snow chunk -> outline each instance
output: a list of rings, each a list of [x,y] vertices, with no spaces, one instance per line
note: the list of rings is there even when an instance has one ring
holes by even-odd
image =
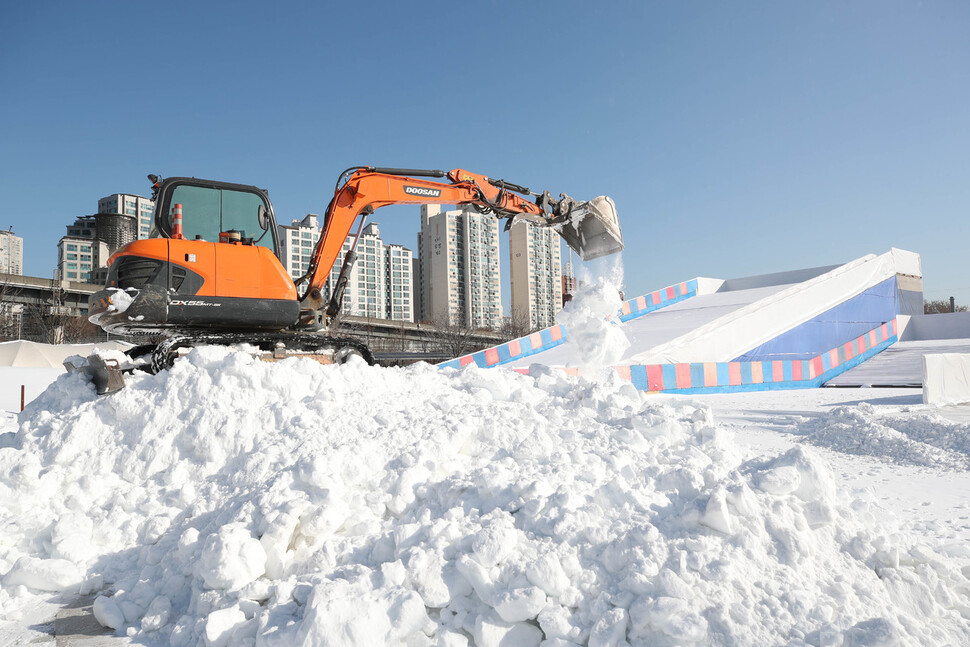
[[[529,588],[517,589],[496,595],[494,607],[499,616],[506,622],[513,623],[534,619],[546,605],[547,599],[542,590],[537,587],[527,587]]]
[[[102,626],[116,630],[122,628],[125,624],[125,617],[123,612],[115,600],[109,597],[103,596],[98,596],[93,603],[93,614],[95,618]]]
[[[205,643],[207,647],[225,647],[229,642],[235,630],[245,623],[246,619],[245,615],[239,607],[230,607],[209,613],[205,625]]]
[[[475,624],[474,635],[476,647],[503,647],[513,645],[517,647],[539,647],[543,637],[542,631],[538,627],[524,622],[508,623],[491,614],[480,618]]]
[[[20,557],[3,578],[4,587],[25,586],[30,589],[41,591],[59,592],[77,588],[84,578],[83,573],[74,562],[63,559],[42,559],[28,556]]]
[[[340,581],[315,586],[308,602],[300,637],[302,644],[356,646],[363,647],[373,645],[402,644],[420,635],[433,624],[426,614],[424,604],[416,593],[399,588],[381,591],[372,591]]]
[[[262,545],[242,524],[229,524],[220,529],[218,533],[210,536],[206,539],[202,552],[199,567],[199,573],[208,587],[236,589],[246,585],[265,573],[267,555]]]

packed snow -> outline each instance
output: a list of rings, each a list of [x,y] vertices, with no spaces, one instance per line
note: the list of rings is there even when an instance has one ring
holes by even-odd
[[[927,418],[906,428],[861,406],[820,416],[788,415],[785,447],[752,452],[704,399],[644,395],[612,374],[591,382],[550,369],[526,376],[500,369],[379,368],[356,363],[333,367],[295,358],[272,364],[227,349],[199,348],[161,375],[133,375],[126,390],[100,398],[81,375],[61,376],[19,416],[0,421],[0,595],[0,638],[16,637],[39,604],[97,592],[93,612],[101,624],[142,643],[182,645],[591,645],[838,645],[967,644],[970,640],[970,555],[963,543],[946,543],[891,521],[870,494],[841,487],[826,462],[834,442],[823,439],[827,430],[892,430],[946,452],[922,465],[963,471],[957,430]],[[899,448],[884,453],[882,461],[923,455]]]

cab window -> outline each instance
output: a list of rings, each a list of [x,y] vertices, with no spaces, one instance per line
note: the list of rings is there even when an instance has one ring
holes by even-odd
[[[226,189],[181,185],[174,188],[169,204],[171,209],[176,204],[182,204],[182,224],[184,237],[191,240],[198,237],[211,242],[218,242],[220,232],[239,230],[244,238],[252,238],[256,244],[274,251],[273,232],[261,228],[258,215],[260,206],[266,207],[261,197],[256,194]],[[171,211],[166,217],[171,231]]]

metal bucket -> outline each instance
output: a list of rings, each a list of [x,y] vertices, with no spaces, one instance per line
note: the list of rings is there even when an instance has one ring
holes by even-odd
[[[559,232],[569,246],[585,261],[622,251],[624,246],[615,205],[611,198],[603,195],[586,202],[572,205],[567,221],[559,225]]]

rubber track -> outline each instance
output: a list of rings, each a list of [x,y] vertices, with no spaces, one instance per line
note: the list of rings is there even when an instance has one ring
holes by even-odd
[[[178,349],[209,345],[228,346],[247,344],[258,347],[262,351],[273,352],[280,342],[289,351],[316,353],[329,350],[336,352],[343,350],[350,350],[358,354],[370,365],[374,365],[374,359],[368,347],[358,340],[351,338],[340,338],[308,333],[229,333],[224,334],[171,337],[155,345],[142,345],[129,350],[127,354],[133,358],[151,353],[151,361],[146,367],[149,373],[154,374],[171,367],[178,354]]]

